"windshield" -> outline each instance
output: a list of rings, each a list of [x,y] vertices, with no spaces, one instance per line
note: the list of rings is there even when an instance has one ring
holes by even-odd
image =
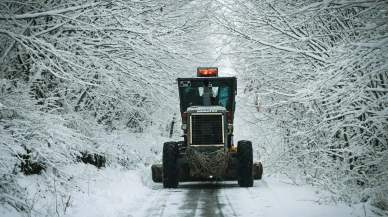
[[[181,101],[181,112],[186,111],[188,107],[193,106],[204,106],[219,105],[224,107],[228,110],[234,110],[235,81],[235,78],[224,78],[202,79],[188,78],[190,79],[178,79],[179,85],[179,89]]]

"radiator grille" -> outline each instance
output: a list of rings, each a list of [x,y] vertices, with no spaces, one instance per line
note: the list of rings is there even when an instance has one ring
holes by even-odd
[[[199,114],[201,115],[191,114],[191,145],[218,145],[223,144],[223,118],[222,114]]]

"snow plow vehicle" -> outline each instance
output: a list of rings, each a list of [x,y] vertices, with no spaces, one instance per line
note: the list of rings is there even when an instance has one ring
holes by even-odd
[[[234,77],[218,77],[218,68],[212,67],[199,67],[197,70],[197,77],[189,78],[177,78],[180,101],[180,112],[182,120],[183,141],[164,143],[162,164],[155,164],[151,166],[153,182],[163,182],[164,188],[176,188],[179,182],[220,180],[237,180],[240,187],[252,187],[255,179],[261,179],[263,172],[262,163],[253,163],[253,151],[251,141],[243,140],[237,142],[237,149],[233,143],[233,126],[235,107],[235,95],[237,95],[237,79]]]

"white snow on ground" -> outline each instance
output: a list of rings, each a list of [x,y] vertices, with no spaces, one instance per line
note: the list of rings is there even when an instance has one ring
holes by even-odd
[[[296,186],[286,179],[265,177],[262,181],[257,180],[253,188],[239,188],[236,182],[181,183],[177,189],[163,189],[161,184],[155,184],[151,183],[150,168],[146,168],[139,170],[123,171],[119,169],[108,168],[98,171],[92,167],[80,165],[76,166],[86,174],[91,173],[94,177],[89,180],[85,180],[82,191],[72,192],[72,197],[65,216],[74,217],[113,217],[146,216],[181,216],[187,214],[184,206],[188,199],[198,200],[197,210],[194,216],[203,216],[206,203],[204,202],[209,195],[209,185],[216,185],[216,195],[221,206],[220,215],[227,216],[260,216],[273,217],[277,216],[302,217],[327,217],[339,216],[343,217],[360,216],[375,216],[369,212],[365,214],[362,205],[349,206],[345,204],[319,204],[319,197],[311,186]],[[200,192],[198,198],[188,198],[193,191]],[[143,176],[146,180],[142,181]]]
[[[242,188],[238,187],[237,183],[230,181],[226,182],[186,183],[181,183],[177,189],[156,189],[151,191],[148,199],[144,203],[143,207],[135,211],[128,210],[128,216],[209,216],[209,209],[214,211],[217,216],[254,216],[279,217],[283,216],[296,217],[308,217],[312,216],[325,217],[342,216],[340,217],[363,216],[376,216],[371,213],[364,213],[363,205],[350,206],[343,204],[319,204],[319,198],[312,187],[308,186],[297,186],[289,183],[288,179],[271,178],[267,177],[262,180],[256,182],[253,188]],[[218,202],[214,204],[209,204],[209,200],[217,200]],[[198,203],[194,207],[187,206],[194,203]],[[188,202],[189,199],[197,201]],[[193,207],[196,211],[192,212]]]
[[[54,183],[38,175],[22,176],[19,184],[29,192],[29,197],[36,199],[34,205],[35,209],[41,212],[42,216],[93,217],[181,216],[210,216],[226,216],[252,216],[281,217],[285,216],[296,217],[327,217],[339,216],[343,217],[358,216],[367,216],[374,217],[366,203],[365,211],[362,203],[350,206],[342,203],[334,204],[326,204],[320,199],[322,192],[318,195],[312,186],[296,186],[289,179],[266,177],[261,180],[256,180],[253,188],[239,188],[236,181],[220,182],[196,182],[180,183],[177,189],[164,189],[161,183],[152,183],[150,165],[145,165],[140,161],[134,170],[130,170],[119,167],[110,167],[99,169],[93,166],[80,163],[67,167],[68,174],[73,174],[75,187],[66,191],[57,184],[57,192],[51,192],[47,186]],[[128,135],[123,137],[118,136],[110,141],[126,143],[130,141],[138,144],[142,141],[150,141],[139,146],[137,154],[146,156],[142,156],[155,163],[160,159],[160,151],[157,158],[150,150],[161,151],[163,142],[172,139],[162,137],[158,138],[147,135]],[[0,206],[0,217],[23,217],[10,206]],[[48,211],[47,207],[55,207],[55,203],[60,204],[57,210]],[[62,198],[57,196],[60,192],[67,197]],[[63,205],[69,202],[65,212]],[[32,213],[32,217],[39,214]]]
[[[151,189],[142,184],[139,170],[122,171],[118,169],[113,169],[107,168],[102,171],[99,174],[88,186],[84,186],[84,192],[78,192],[74,194],[71,204],[65,216],[74,217],[98,217],[117,216],[121,215],[122,210],[133,209],[134,211],[138,205],[137,201],[144,199],[151,191]]]

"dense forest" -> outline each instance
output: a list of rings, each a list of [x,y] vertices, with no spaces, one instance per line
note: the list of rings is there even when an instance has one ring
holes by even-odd
[[[280,140],[276,142],[254,141],[255,148],[261,153],[266,175],[284,175],[299,183],[307,183],[329,192],[324,199],[333,202],[360,203],[369,201],[378,213],[388,207],[388,1],[346,0],[313,1],[309,0],[283,1],[245,1],[237,0],[199,1],[93,0],[66,0],[14,1],[2,0],[0,6],[0,201],[30,216],[39,216],[18,181],[24,175],[39,174],[45,179],[60,183],[64,189],[73,187],[72,174],[65,169],[86,156],[103,156],[107,166],[121,165],[128,169],[134,169],[128,157],[136,145],[108,144],[104,138],[123,131],[130,133],[153,133],[158,136],[169,137],[172,120],[180,121],[175,77],[193,77],[197,66],[212,65],[217,58],[230,57],[239,80],[243,85],[244,106],[251,111],[254,123],[271,122]],[[268,136],[275,131],[268,129]],[[66,196],[62,191],[59,197]]]

